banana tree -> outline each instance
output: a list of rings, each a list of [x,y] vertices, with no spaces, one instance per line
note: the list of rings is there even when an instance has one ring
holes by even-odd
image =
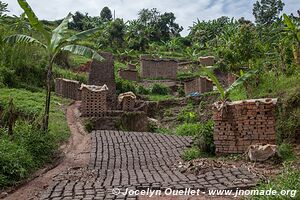
[[[252,70],[246,73],[242,73],[240,77],[232,84],[226,89],[222,87],[222,86],[215,75],[214,74],[211,70],[212,69],[205,69],[205,71],[207,75],[213,82],[215,84],[218,91],[220,95],[220,103],[218,107],[221,113],[221,116],[223,116],[224,110],[226,113],[227,108],[227,104],[229,97],[230,92],[231,92],[236,88],[241,85],[245,83],[247,80],[258,72],[257,70]]]
[[[300,65],[300,28],[297,24],[292,21],[290,17],[285,14],[283,14],[284,19],[284,23],[285,23],[287,27],[286,30],[294,39],[295,43],[294,52],[294,57],[296,62],[299,67]]]
[[[70,52],[74,54],[81,55],[89,58],[94,59],[101,61],[103,58],[94,50],[84,46],[76,45],[76,42],[85,38],[89,36],[98,31],[98,28],[87,30],[76,34],[70,37],[66,37],[66,33],[68,28],[68,24],[72,17],[71,13],[64,19],[60,25],[51,32],[46,31],[43,25],[39,20],[29,5],[25,0],[18,0],[19,5],[24,11],[32,27],[36,30],[43,36],[45,43],[42,42],[32,37],[25,35],[18,34],[9,36],[3,40],[6,42],[12,44],[21,43],[26,44],[30,44],[39,46],[45,50],[47,57],[47,66],[46,89],[46,96],[44,113],[43,120],[43,129],[46,133],[48,130],[48,126],[50,105],[51,95],[52,67],[55,59],[57,55],[61,52],[65,51]]]
[[[220,100],[224,103],[227,101],[230,93],[231,92],[236,88],[241,85],[251,77],[257,73],[259,71],[255,70],[252,70],[246,73],[242,73],[237,80],[233,83],[226,89],[224,89],[220,83],[217,78],[211,70],[212,69],[205,69],[205,71],[208,77],[212,80],[216,87],[220,95]]]

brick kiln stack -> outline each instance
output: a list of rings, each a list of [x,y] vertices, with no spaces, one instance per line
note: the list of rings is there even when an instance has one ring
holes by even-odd
[[[108,110],[107,101],[107,95],[108,89],[106,85],[100,86],[90,85],[86,85],[82,84],[80,89],[82,92],[81,114],[81,116],[86,117],[94,117],[101,116]]]
[[[184,87],[185,95],[188,95],[195,92],[202,93],[209,92],[213,90],[213,82],[209,79],[206,77],[200,76],[202,77],[198,77],[188,80],[187,79],[184,83]]]
[[[136,66],[132,64],[128,64],[128,68],[126,69],[120,69],[118,73],[119,73],[119,75],[122,79],[136,81],[138,80],[138,71],[136,70]]]
[[[107,96],[108,105],[108,109],[112,110],[116,108],[116,86],[114,70],[114,62],[113,55],[110,53],[104,52],[106,53],[100,53],[100,54],[105,60],[101,61],[93,60],[91,64],[91,70],[89,74],[88,80],[88,84],[91,85],[95,85],[99,86],[106,85],[109,89]]]
[[[199,57],[199,61],[200,65],[207,66],[213,66],[214,64],[214,59],[216,59],[212,56],[208,56],[204,57]]]
[[[61,78],[57,78],[56,80],[55,78],[55,92],[56,94],[65,98],[69,98],[75,100],[81,100],[81,93],[79,89],[80,87],[80,85],[79,81],[70,80]]]
[[[177,72],[178,66],[178,61],[174,59],[166,59],[154,58],[148,55],[142,55],[140,56],[141,68],[141,77],[144,78],[161,78],[172,79],[176,79]]]
[[[256,144],[275,144],[276,140],[275,122],[276,108],[277,99],[254,99],[250,100],[231,102],[227,102],[225,109],[220,109],[220,102],[218,102],[213,105],[214,113],[213,118],[215,123],[214,132],[214,143],[216,147],[216,154],[238,153],[242,153],[246,151],[249,145]]]
[[[133,111],[135,106],[136,99],[136,95],[132,92],[126,92],[128,93],[123,93],[119,95],[118,99],[120,106],[123,111]]]

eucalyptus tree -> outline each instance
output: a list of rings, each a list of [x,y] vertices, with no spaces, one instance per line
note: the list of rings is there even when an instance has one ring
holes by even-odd
[[[70,37],[66,37],[69,22],[72,18],[72,14],[68,14],[68,16],[63,20],[59,26],[50,32],[46,31],[43,25],[39,20],[29,5],[25,0],[18,0],[19,4],[24,11],[32,27],[36,30],[42,35],[45,42],[40,41],[30,36],[18,34],[12,35],[4,39],[7,43],[13,44],[20,43],[27,44],[36,45],[40,47],[45,50],[47,57],[47,66],[46,89],[46,94],[45,107],[43,119],[43,130],[46,132],[48,129],[49,113],[50,107],[51,93],[52,67],[56,56],[60,53],[65,51],[84,56],[89,58],[94,59],[101,61],[103,58],[94,50],[84,46],[77,45],[76,42],[85,38],[94,33],[98,31],[98,28],[92,29],[78,33]]]

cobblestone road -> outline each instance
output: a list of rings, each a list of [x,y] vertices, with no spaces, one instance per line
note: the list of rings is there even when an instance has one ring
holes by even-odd
[[[178,170],[173,169],[174,164],[180,160],[180,156],[185,148],[191,146],[192,141],[192,137],[182,137],[178,136],[149,133],[145,133],[114,131],[96,131],[91,133],[92,141],[91,157],[88,169],[72,169],[55,177],[53,182],[43,194],[41,199],[63,200],[72,199],[97,200],[106,199],[139,199],[135,196],[125,195],[120,194],[118,195],[111,194],[117,190],[123,191],[127,188],[135,190],[143,190],[149,188],[156,190],[163,190],[167,188],[180,189],[190,188],[205,191],[213,189],[224,189],[247,188],[256,184],[257,178],[246,169],[238,168],[214,170],[198,176],[181,174]]]

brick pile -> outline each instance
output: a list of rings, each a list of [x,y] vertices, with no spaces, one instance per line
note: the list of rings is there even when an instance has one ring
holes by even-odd
[[[100,86],[90,85],[86,85],[82,84],[80,89],[82,92],[81,114],[81,116],[86,117],[94,117],[101,116],[108,110],[107,101],[107,97],[108,89],[106,85]]]
[[[205,57],[199,57],[199,61],[200,65],[207,66],[213,66],[214,64],[214,57],[212,56],[207,56]]]
[[[144,78],[159,78],[176,79],[177,72],[178,66],[178,61],[174,59],[163,59],[150,57],[149,55],[142,55],[140,56],[141,70],[141,77]]]
[[[226,107],[221,108],[221,103],[219,102],[215,103],[213,107],[214,113],[213,118],[215,123],[214,132],[214,143],[216,147],[216,154],[237,153],[242,153],[246,151],[249,145],[256,144],[275,144],[276,140],[275,122],[276,108],[277,99],[254,99],[250,100],[231,102],[227,102]]]
[[[57,78],[56,80],[55,78],[55,93],[59,96],[61,96],[65,98],[69,98],[75,100],[80,100],[81,98],[81,93],[79,89],[80,87],[80,85],[79,81],[70,80],[61,78]]]
[[[136,81],[138,80],[138,71],[136,70],[136,66],[132,64],[128,64],[128,68],[126,69],[120,69],[118,73],[119,73],[119,75],[122,79]]]
[[[114,59],[112,54],[110,53],[100,53],[100,55],[105,59],[102,61],[93,60],[91,64],[91,68],[88,79],[88,84],[91,85],[95,85],[99,86],[106,85],[109,89],[107,96],[108,106],[109,109],[112,110],[116,108],[116,86],[114,68]]]
[[[206,77],[204,77],[200,76],[202,77],[198,77],[188,80],[187,79],[184,83],[184,87],[185,95],[188,95],[195,92],[202,93],[209,92],[213,90],[213,82],[209,79]]]
[[[118,99],[120,106],[123,111],[133,111],[135,106],[136,101],[136,97],[134,93],[130,92],[126,92],[128,93],[123,93],[119,95]]]

